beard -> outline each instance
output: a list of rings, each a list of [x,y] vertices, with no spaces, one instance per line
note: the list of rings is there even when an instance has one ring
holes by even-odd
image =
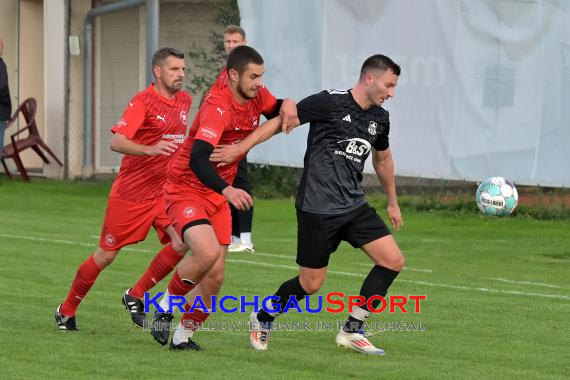
[[[173,93],[173,94],[178,92],[182,87],[182,82],[174,82],[169,85],[164,84],[166,85],[165,86],[169,91],[169,92]]]
[[[241,82],[238,82],[236,89],[239,95],[246,99],[254,99],[257,95],[258,91],[256,90],[254,94],[255,95],[248,95],[244,89],[243,90]]]

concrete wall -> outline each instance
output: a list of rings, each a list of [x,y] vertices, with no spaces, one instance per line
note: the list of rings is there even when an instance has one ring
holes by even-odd
[[[63,162],[64,152],[65,110],[65,57],[67,52],[66,31],[66,10],[64,0],[49,0],[49,6],[43,6],[44,28],[43,32],[44,58],[43,73],[44,81],[43,111],[44,115],[43,130],[43,136],[45,141],[58,158]],[[55,177],[62,178],[64,168],[48,157],[50,164],[44,165],[44,174],[49,177]]]
[[[95,154],[96,172],[112,172],[117,170],[120,164],[121,155],[111,152],[108,147],[112,135],[110,129],[121,116],[128,101],[139,91],[148,86],[145,79],[145,30],[146,8],[142,6],[102,16],[96,22],[97,45],[96,84],[96,119]],[[209,39],[210,31],[216,27],[213,21],[215,10],[214,5],[211,1],[197,0],[160,0],[160,28],[159,47],[171,46],[187,54],[194,42],[208,50],[212,47]],[[192,94],[194,99],[189,118],[190,124],[196,113],[201,95]]]
[[[14,110],[19,102],[18,93],[18,7],[18,0],[5,0],[0,2],[0,37],[2,37],[4,44],[4,51],[2,57],[6,64],[8,72],[10,91]],[[5,135],[4,143],[8,145],[10,134],[14,133],[10,129]]]
[[[41,135],[45,136],[44,105],[44,71],[43,67],[44,57],[44,13],[42,0],[20,0],[19,15],[19,94],[20,102],[29,97],[35,97],[38,106],[36,116],[36,122]],[[43,162],[33,150],[29,149],[21,154],[25,167],[32,172],[41,172],[43,168]]]
[[[1,0],[0,5],[0,31],[5,43],[4,59],[8,67],[11,91],[14,105],[29,97],[35,97],[38,102],[37,122],[42,136],[58,157],[68,165],[68,175],[72,178],[88,174],[83,172],[84,126],[83,82],[84,36],[84,18],[92,7],[114,1],[70,0],[70,34],[80,38],[80,54],[69,56],[69,87],[66,88],[65,62],[68,48],[68,39],[66,27],[68,12],[66,0]],[[94,25],[94,124],[95,172],[113,172],[120,166],[120,155],[111,152],[108,145],[111,136],[110,129],[121,116],[125,106],[133,95],[147,86],[145,75],[146,65],[145,58],[146,8],[143,6],[105,15],[96,19]],[[214,4],[207,0],[160,0],[160,46],[172,46],[187,54],[194,42],[210,51],[209,33],[213,28]],[[33,173],[62,179],[65,171],[56,164],[45,165],[33,151],[23,153],[24,164]],[[193,120],[201,94],[197,94],[192,108],[189,123]],[[65,92],[69,90],[68,119],[65,118]],[[67,122],[69,145],[67,158],[65,152],[65,130]]]

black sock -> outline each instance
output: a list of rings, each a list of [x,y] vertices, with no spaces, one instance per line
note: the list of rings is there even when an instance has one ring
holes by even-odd
[[[398,276],[399,272],[381,266],[376,265],[372,269],[364,281],[359,294],[367,300],[374,295],[378,295],[385,297],[389,288],[394,280]],[[349,316],[349,319],[344,323],[343,330],[347,332],[358,332],[362,327],[364,320],[362,320]],[[372,307],[376,308],[381,301],[376,299],[372,301]],[[369,312],[367,305],[366,304],[360,307]]]
[[[284,309],[288,302],[291,295],[295,296],[296,300],[298,301],[302,299],[307,295],[308,295],[302,287],[299,280],[298,276],[283,283],[280,287],[275,294],[275,296],[279,297],[279,301],[273,301],[273,307],[281,311]],[[264,323],[268,323],[273,322],[276,316],[272,316],[265,310],[261,309],[258,313],[257,317],[260,322]]]
[[[344,324],[342,329],[346,332],[355,333],[359,332],[362,328],[364,322],[349,315],[348,319]]]

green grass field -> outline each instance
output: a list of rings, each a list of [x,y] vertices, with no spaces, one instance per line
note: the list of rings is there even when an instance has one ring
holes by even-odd
[[[250,348],[246,331],[200,331],[194,336],[205,352],[172,352],[156,344],[148,332],[133,327],[120,301],[122,292],[139,278],[160,246],[153,231],[145,242],[123,251],[113,265],[103,272],[76,314],[80,332],[72,335],[57,331],[53,316],[55,308],[64,299],[77,268],[97,245],[109,184],[69,183],[35,180],[28,184],[3,178],[0,187],[0,291],[1,336],[0,353],[1,378],[252,378],[363,378],[483,378],[550,379],[570,377],[570,221],[541,221],[521,217],[496,220],[473,213],[415,212],[404,209],[405,226],[395,236],[407,258],[406,269],[394,283],[390,295],[427,294],[420,314],[385,313],[373,317],[375,321],[427,324],[427,331],[388,331],[372,337],[371,341],[387,351],[384,357],[371,357],[338,349],[334,343],[335,331],[274,331],[269,351],[259,353]],[[296,224],[292,200],[267,201],[256,202],[254,228],[255,254],[229,254],[223,294],[265,296],[274,292],[279,284],[295,275]],[[357,295],[363,278],[371,266],[364,254],[345,244],[333,255],[326,284],[319,294],[337,291]],[[346,316],[328,313],[312,314],[294,312],[280,317],[279,322],[309,322],[314,330],[318,322],[334,323]],[[247,320],[249,314],[218,314],[211,317],[210,322],[238,322]],[[168,277],[152,291],[164,291]]]

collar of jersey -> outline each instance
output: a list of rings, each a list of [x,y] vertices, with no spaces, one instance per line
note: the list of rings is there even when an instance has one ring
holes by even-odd
[[[247,100],[245,104],[240,104],[234,97],[230,86],[226,85],[223,89],[224,93],[231,99],[232,106],[241,110],[246,109],[247,106],[252,99]]]
[[[357,106],[360,111],[366,113],[370,111],[375,107],[373,106],[371,106],[368,110],[364,110],[358,103],[354,98],[352,93],[352,89],[348,89],[347,91],[349,95],[352,102]]]

